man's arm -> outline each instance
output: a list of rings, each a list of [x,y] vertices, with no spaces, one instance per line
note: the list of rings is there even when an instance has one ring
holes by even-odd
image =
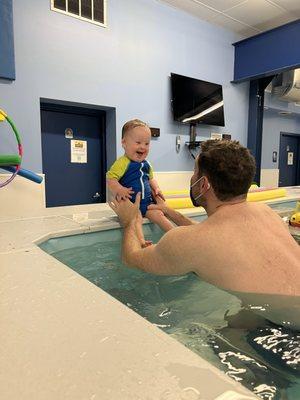
[[[171,208],[166,205],[165,201],[164,201],[158,196],[154,198],[157,203],[158,204],[154,204],[150,205],[148,207],[149,210],[153,210],[157,209],[162,211],[166,217],[176,224],[178,226],[187,226],[197,224],[199,223],[185,216]]]
[[[186,255],[181,249],[186,240],[186,231],[192,227],[181,227],[175,228],[165,234],[158,244],[150,246],[146,248],[141,248],[140,241],[137,232],[137,228],[141,221],[139,217],[139,213],[140,193],[138,193],[134,204],[127,199],[121,201],[115,200],[109,203],[110,207],[116,212],[124,229],[122,247],[122,259],[128,266],[141,269],[147,272],[164,275],[179,275],[192,271],[192,267],[188,263]]]
[[[171,208],[166,206],[165,215],[178,226],[186,226],[198,224],[198,222],[191,219],[185,216],[179,212]]]
[[[124,227],[124,232],[122,246],[122,260],[127,266],[140,269],[146,272],[161,275],[181,275],[193,271],[192,267],[182,260],[182,252],[180,248],[186,236],[186,227],[182,227],[176,228],[166,233],[159,242],[155,245],[150,246],[146,248],[141,248],[140,242],[137,235],[137,224],[141,222],[137,220]]]

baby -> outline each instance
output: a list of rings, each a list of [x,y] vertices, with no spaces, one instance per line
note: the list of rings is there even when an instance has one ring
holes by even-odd
[[[118,201],[128,199],[134,202],[137,193],[141,192],[141,201],[140,206],[141,216],[146,217],[152,222],[157,224],[162,230],[167,231],[173,228],[173,224],[168,220],[160,210],[147,210],[148,205],[154,203],[152,195],[164,198],[160,189],[156,181],[153,177],[153,170],[150,164],[146,159],[149,152],[151,133],[149,126],[145,123],[137,119],[126,122],[122,129],[122,144],[125,154],[115,161],[106,175],[109,190]],[[138,233],[143,248],[150,243],[145,241],[142,229]]]

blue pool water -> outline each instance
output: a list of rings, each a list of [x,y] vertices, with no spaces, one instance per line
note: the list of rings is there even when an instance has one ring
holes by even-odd
[[[287,209],[294,210],[296,208],[297,202],[296,200],[291,200],[293,201],[284,201],[278,202],[271,204],[270,205],[271,208],[277,211],[279,210],[283,210]]]
[[[234,296],[202,281],[193,274],[182,276],[156,276],[139,271],[129,269],[122,265],[120,258],[121,230],[112,230],[49,240],[41,245],[40,247],[90,281],[101,288],[195,352],[222,370],[228,375],[250,389],[264,400],[300,400],[300,379],[295,370],[284,365],[268,356],[261,355],[253,345],[250,338],[254,333],[246,330],[227,328],[227,319],[241,309],[240,301]],[[148,224],[145,228],[146,239],[158,241],[162,234],[159,228]],[[274,338],[270,339],[274,344]]]

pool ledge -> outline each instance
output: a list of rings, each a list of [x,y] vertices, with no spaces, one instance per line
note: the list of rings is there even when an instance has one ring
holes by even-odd
[[[0,218],[0,259],[2,320],[0,334],[2,349],[0,366],[3,398],[12,399],[74,400],[78,399],[97,400],[133,400],[137,399],[162,400],[199,399],[212,400],[245,400],[256,399],[254,395],[166,334],[78,274],[41,250],[36,244],[49,238],[90,232],[119,226],[109,207],[101,204],[96,206],[62,207],[45,211],[44,215],[20,218]],[[183,211],[188,215],[194,215],[200,211],[194,209]]]

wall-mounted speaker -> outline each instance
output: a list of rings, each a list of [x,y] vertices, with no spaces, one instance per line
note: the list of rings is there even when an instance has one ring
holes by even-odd
[[[160,137],[160,128],[156,128],[150,127],[151,133],[151,137],[158,138],[156,137]]]
[[[231,134],[222,134],[222,139],[225,140],[231,140]]]

